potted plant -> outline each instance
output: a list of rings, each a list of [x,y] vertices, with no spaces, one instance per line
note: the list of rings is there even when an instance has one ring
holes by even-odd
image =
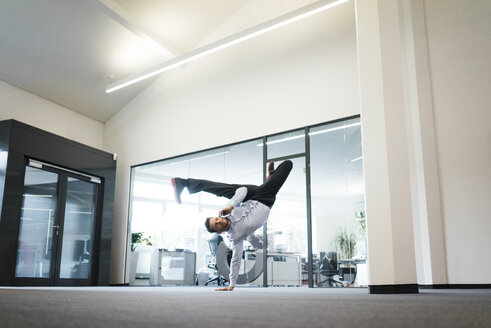
[[[366,257],[367,251],[366,229],[367,220],[365,210],[357,210],[359,211],[355,211],[354,217],[355,215],[356,220],[359,224],[358,235],[358,242],[359,240],[357,254],[358,252],[360,256],[362,256]]]
[[[145,245],[152,246],[152,244],[150,240],[151,236],[147,237],[144,237],[144,232],[134,232],[136,233],[132,233],[131,250],[130,274],[130,285],[135,283],[137,267],[138,263],[139,253],[135,252],[136,248],[140,245]]]
[[[358,210],[360,211],[356,211],[355,214],[356,219],[359,223],[361,229],[364,235],[366,231],[366,218],[365,211],[363,210]]]
[[[131,251],[134,252],[139,245],[144,244],[150,246],[152,246],[152,244],[150,240],[151,236],[147,237],[144,237],[144,232],[136,232],[132,234]]]
[[[341,259],[349,259],[353,257],[356,243],[355,236],[352,232],[347,232],[349,231],[345,229],[341,229],[335,236],[334,241],[337,251],[339,255],[338,258]]]

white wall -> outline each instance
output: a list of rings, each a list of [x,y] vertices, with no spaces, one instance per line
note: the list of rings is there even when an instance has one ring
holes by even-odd
[[[353,3],[349,2],[317,15],[204,58],[183,68],[166,73],[106,124],[104,146],[119,155],[118,165],[113,244],[111,284],[123,283],[124,252],[129,188],[130,166],[142,163],[300,127],[353,115],[359,114],[354,9]]]
[[[491,95],[491,2],[487,0],[425,0],[425,6],[429,55],[432,85],[437,151],[448,270],[448,284],[491,283],[491,262],[488,257],[491,251]]]
[[[0,120],[14,119],[69,139],[91,146],[102,150],[103,142],[104,124],[79,114],[71,110],[9,84],[0,80]]]

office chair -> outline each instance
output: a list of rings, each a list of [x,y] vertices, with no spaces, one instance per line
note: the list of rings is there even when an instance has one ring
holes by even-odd
[[[325,255],[321,253],[321,263],[319,267],[319,271],[321,275],[328,278],[324,280],[317,283],[318,287],[325,284],[330,287],[337,286],[341,286],[344,284],[339,281],[334,279],[334,275],[339,275],[338,263],[337,258],[337,253],[331,251]]]
[[[208,268],[213,269],[216,275],[216,277],[210,279],[205,282],[205,286],[212,282],[216,281],[218,285],[219,286],[224,285],[226,281],[226,279],[222,277],[221,277],[216,264],[216,252],[218,247],[221,242],[223,242],[223,238],[218,234],[215,235],[215,236],[208,240],[208,242],[210,249],[211,254],[215,259],[214,263],[212,263],[208,264]]]

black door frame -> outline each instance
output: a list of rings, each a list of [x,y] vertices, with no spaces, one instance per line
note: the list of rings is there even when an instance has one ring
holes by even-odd
[[[267,139],[277,135],[285,134],[285,132],[262,137],[263,147],[263,182],[266,182],[267,172],[267,163],[272,162],[281,161],[303,157],[305,160],[305,175],[306,199],[307,236],[308,280],[308,285],[311,289],[313,286],[313,264],[312,241],[312,228],[311,205],[311,187],[310,164],[310,144],[309,127],[303,128],[305,140],[305,147],[304,152],[291,154],[283,156],[268,158],[267,145]],[[267,223],[265,223],[263,227],[263,247],[264,251],[263,264],[263,287],[268,287],[267,252],[268,243],[267,232]],[[302,129],[291,130],[290,132],[301,131]]]
[[[42,163],[36,160],[41,166],[31,164],[30,159],[26,158],[24,173],[24,181],[25,179],[25,171],[28,166],[41,170],[57,174],[58,175],[57,186],[57,195],[56,211],[52,226],[58,226],[56,233],[53,227],[52,248],[50,267],[51,276],[48,278],[14,277],[14,285],[28,286],[86,286],[93,285],[97,279],[97,266],[94,260],[98,258],[99,248],[95,245],[99,245],[99,232],[101,228],[102,184],[92,181],[90,176],[60,167]],[[64,225],[67,191],[68,178],[73,178],[93,184],[95,188],[93,197],[94,205],[94,223],[92,229],[91,258],[88,278],[84,279],[64,278],[60,278],[60,272],[64,230]],[[97,177],[92,177],[98,179]]]

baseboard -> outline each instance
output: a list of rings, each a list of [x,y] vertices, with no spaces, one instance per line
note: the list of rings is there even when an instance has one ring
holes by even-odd
[[[418,285],[416,284],[395,284],[393,285],[369,285],[369,293],[372,294],[402,294],[417,293],[419,292]]]
[[[491,284],[434,284],[430,285],[419,285],[420,290],[421,289],[489,289],[491,288]]]

